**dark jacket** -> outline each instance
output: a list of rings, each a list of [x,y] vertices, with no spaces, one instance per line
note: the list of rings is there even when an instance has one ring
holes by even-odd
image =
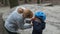
[[[33,25],[33,30],[34,30],[39,32],[45,29],[45,24],[47,23],[43,22],[39,23],[35,21],[32,21]]]

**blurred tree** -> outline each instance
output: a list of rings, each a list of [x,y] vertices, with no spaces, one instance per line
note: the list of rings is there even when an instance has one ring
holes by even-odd
[[[7,6],[8,5],[8,1],[6,0],[0,0],[1,5],[4,6],[2,5]]]
[[[19,0],[22,1],[24,0]]]
[[[18,2],[18,0],[9,0],[10,8],[12,8],[19,5]]]
[[[8,5],[8,1],[6,0],[5,0],[4,5],[7,6]]]
[[[0,0],[1,3],[3,3],[3,0]]]
[[[25,3],[29,3],[27,2],[29,1],[25,0]]]
[[[31,2],[33,0],[28,0]]]
[[[40,0],[37,0],[37,4],[40,4]]]

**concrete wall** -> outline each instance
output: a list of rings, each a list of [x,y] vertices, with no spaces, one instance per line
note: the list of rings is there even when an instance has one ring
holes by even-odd
[[[52,3],[56,5],[60,5],[60,0],[53,0],[53,2]],[[52,1],[52,0],[51,0]]]
[[[45,0],[42,2],[49,2],[54,4],[55,5],[60,5],[60,0]]]
[[[55,5],[60,5],[60,0],[42,0],[42,3],[53,3]],[[33,2],[37,2],[37,0],[33,0]]]
[[[43,3],[53,3],[55,5],[60,5],[60,0],[41,0],[43,1],[39,0]],[[32,3],[37,3],[37,0],[32,0],[31,4]]]

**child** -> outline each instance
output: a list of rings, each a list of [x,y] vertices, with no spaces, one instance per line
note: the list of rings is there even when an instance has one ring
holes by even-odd
[[[39,11],[38,10],[35,14],[35,16],[32,20],[33,28],[32,34],[42,34],[42,33],[45,28],[45,22],[44,22],[46,18],[46,16],[43,12]]]

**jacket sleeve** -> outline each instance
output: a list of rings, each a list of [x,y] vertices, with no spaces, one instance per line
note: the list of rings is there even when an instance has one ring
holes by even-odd
[[[44,30],[46,26],[46,23],[44,22],[40,25],[42,26],[42,30]]]
[[[16,32],[18,28],[18,27],[14,18],[14,16],[8,16],[10,17],[6,19],[8,20],[5,21],[5,26],[7,29],[8,30],[11,32]]]
[[[32,28],[32,25],[27,23],[24,24],[24,29],[27,29]]]

